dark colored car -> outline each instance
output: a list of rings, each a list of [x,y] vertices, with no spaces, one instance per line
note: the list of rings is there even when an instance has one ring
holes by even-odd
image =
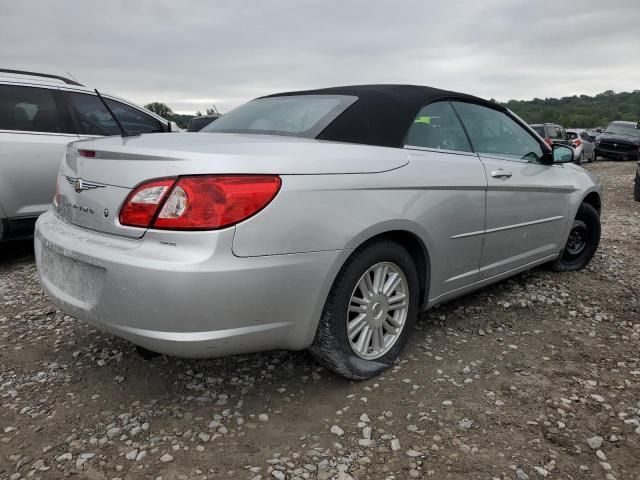
[[[598,139],[596,146],[598,156],[605,158],[625,160],[640,160],[640,122],[618,121],[614,121],[609,124],[604,132]]]
[[[571,143],[565,128],[559,125],[551,123],[545,123],[541,124],[532,124],[531,127],[539,136],[543,138],[546,143],[550,146],[554,144],[558,144],[571,145]]]
[[[592,142],[595,142],[600,135],[601,135],[605,128],[601,128],[597,127],[599,128],[588,129],[586,130]]]
[[[189,132],[196,132],[200,131],[205,127],[220,117],[220,115],[214,115],[203,115],[192,118],[189,123],[187,130]]]
[[[551,147],[555,144],[569,145],[575,148],[575,146],[565,128],[557,124],[551,123],[544,123],[542,124],[531,124],[530,127]],[[582,164],[582,159],[579,154],[576,154],[574,163]]]

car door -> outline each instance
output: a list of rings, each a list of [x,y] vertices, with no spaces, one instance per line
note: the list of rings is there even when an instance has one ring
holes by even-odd
[[[460,121],[448,101],[439,101],[426,106],[419,112],[408,133],[404,147],[409,154],[412,171],[412,180],[417,186],[420,196],[416,198],[417,220],[432,239],[430,247],[431,266],[430,299],[435,300],[449,292],[461,289],[476,282],[482,248],[482,233],[485,221],[485,193],[487,182],[482,162],[472,149]]]
[[[529,265],[554,258],[561,248],[569,211],[569,195],[574,190],[563,166],[558,164],[544,164],[544,150],[533,134],[507,113],[497,108],[464,102],[453,102],[454,107],[459,114],[475,150],[480,156],[487,172],[486,211],[486,221],[479,276],[482,280]]]
[[[0,84],[0,201],[7,217],[14,220],[35,218],[48,209],[54,196],[57,174],[67,143],[78,140],[65,106],[57,90],[52,88],[6,84]]]

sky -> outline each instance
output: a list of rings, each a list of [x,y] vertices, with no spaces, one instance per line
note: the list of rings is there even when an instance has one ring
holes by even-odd
[[[556,97],[640,89],[640,0],[592,1],[505,0],[393,1],[367,0],[280,0],[262,1],[188,0],[100,0],[0,0],[0,67],[75,76],[81,83],[125,98],[141,105],[154,101],[166,102],[177,113],[192,113],[214,104],[223,113],[253,98],[276,92],[355,84],[396,83],[427,85],[500,100]]]

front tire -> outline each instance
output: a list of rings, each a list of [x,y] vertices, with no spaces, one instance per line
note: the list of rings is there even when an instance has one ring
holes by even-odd
[[[594,255],[599,245],[601,230],[600,218],[598,212],[590,205],[586,203],[582,203],[575,218],[567,241],[559,257],[552,263],[552,269],[557,272],[582,270],[588,264]]]
[[[319,363],[336,373],[349,379],[360,380],[374,377],[391,366],[406,343],[416,321],[419,301],[419,278],[413,259],[403,247],[389,240],[378,240],[355,251],[342,268],[333,285],[325,305],[315,338],[309,351]]]

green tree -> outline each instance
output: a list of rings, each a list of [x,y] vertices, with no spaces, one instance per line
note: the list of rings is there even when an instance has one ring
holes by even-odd
[[[535,98],[529,101],[511,100],[503,104],[529,123],[556,122],[568,128],[573,127],[578,128],[603,127],[613,120],[639,121],[640,117],[640,91],[616,93],[610,89],[592,97],[584,95],[560,98],[549,98],[543,99]]]
[[[168,107],[165,103],[159,102],[153,102],[146,105],[145,106],[146,109],[168,120],[173,120],[171,118],[174,114],[170,107]]]

